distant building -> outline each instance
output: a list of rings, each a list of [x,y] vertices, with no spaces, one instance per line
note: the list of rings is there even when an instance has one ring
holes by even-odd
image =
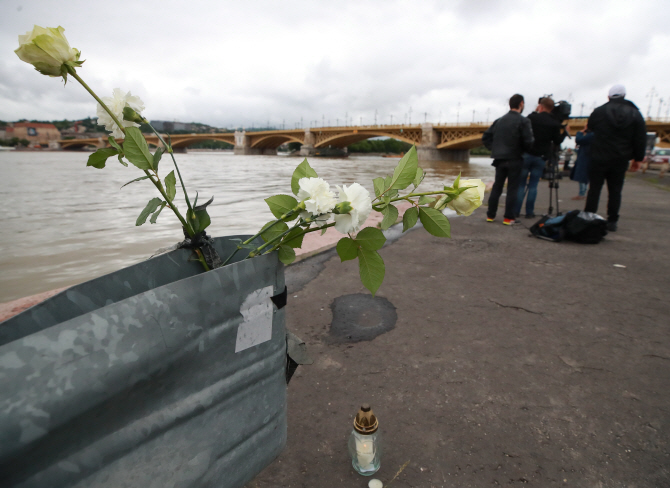
[[[5,139],[11,139],[15,137],[19,139],[23,139],[28,140],[31,146],[49,146],[50,142],[61,140],[61,135],[59,131],[53,124],[45,123],[19,122],[14,123],[9,123],[5,130]]]
[[[85,138],[98,137],[87,132],[87,127],[80,122],[82,121],[76,121],[73,126],[67,128],[60,131],[62,139],[78,139]],[[100,134],[105,135],[102,131]]]

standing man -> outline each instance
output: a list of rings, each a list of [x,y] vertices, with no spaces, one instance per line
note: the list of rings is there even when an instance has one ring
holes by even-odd
[[[638,163],[644,159],[646,140],[646,125],[638,107],[625,98],[625,87],[619,83],[610,89],[607,103],[595,109],[588,119],[588,128],[595,134],[591,150],[591,165],[589,173],[590,185],[586,200],[585,211],[596,213],[603,184],[607,182],[608,191],[607,218],[607,230],[616,232],[621,202],[621,194],[627,169],[631,159]]]
[[[530,150],[534,141],[533,134],[530,121],[521,115],[524,108],[524,97],[519,94],[514,94],[509,101],[510,111],[492,124],[483,135],[482,142],[492,152],[491,156],[494,160],[492,164],[496,169],[494,182],[488,203],[487,222],[493,222],[496,215],[499,200],[505,181],[508,183],[503,224],[508,225],[515,223],[515,214],[517,194],[522,164],[522,154]]]
[[[536,111],[527,116],[531,123],[534,139],[534,143],[528,152],[523,155],[523,164],[521,172],[515,215],[520,215],[524,198],[528,187],[525,218],[535,218],[534,209],[538,184],[547,161],[553,148],[558,148],[563,141],[565,137],[560,120],[552,114],[554,107],[554,101],[549,97],[540,98]]]

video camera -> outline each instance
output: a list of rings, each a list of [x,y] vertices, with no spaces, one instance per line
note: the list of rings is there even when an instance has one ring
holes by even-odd
[[[551,113],[554,117],[558,119],[562,124],[570,118],[571,112],[571,104],[564,100],[562,100],[554,103],[554,108]],[[554,96],[550,94],[542,96],[538,100],[538,105],[543,98],[551,98]]]

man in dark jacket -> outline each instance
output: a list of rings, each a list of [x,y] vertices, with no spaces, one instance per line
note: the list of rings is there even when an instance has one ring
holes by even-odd
[[[621,201],[621,194],[627,169],[631,159],[637,162],[642,161],[645,155],[646,135],[646,125],[638,108],[631,102],[625,99],[625,86],[615,85],[609,90],[609,102],[595,109],[588,119],[588,127],[595,135],[591,149],[591,165],[589,173],[590,186],[586,200],[585,211],[596,213],[603,184],[607,180],[608,194],[608,203],[607,208],[608,222],[607,227],[609,231],[616,231]]]
[[[540,100],[535,112],[531,113],[527,118],[531,123],[534,139],[533,147],[523,156],[523,164],[521,173],[515,215],[520,215],[527,186],[528,190],[526,200],[526,218],[535,218],[534,209],[538,184],[543,172],[546,162],[551,155],[553,148],[558,148],[565,138],[565,133],[558,118],[553,115],[554,101],[549,97],[545,97]]]
[[[492,151],[493,165],[496,169],[495,178],[488,204],[487,221],[493,222],[496,215],[499,199],[506,179],[508,183],[503,224],[510,225],[515,222],[515,215],[516,201],[520,175],[522,167],[522,154],[531,148],[534,141],[530,121],[521,115],[524,107],[524,99],[522,95],[516,94],[509,99],[510,111],[502,117],[496,120],[483,134],[482,141],[487,148]]]

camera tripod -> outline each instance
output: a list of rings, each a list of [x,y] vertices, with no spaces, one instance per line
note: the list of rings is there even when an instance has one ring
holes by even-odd
[[[549,155],[547,162],[547,167],[546,176],[549,182],[549,205],[547,215],[552,216],[554,208],[553,206],[554,200],[556,205],[556,216],[560,216],[561,214],[559,207],[559,181],[562,177],[559,167],[558,155],[558,151],[554,146],[553,142],[552,142]]]

